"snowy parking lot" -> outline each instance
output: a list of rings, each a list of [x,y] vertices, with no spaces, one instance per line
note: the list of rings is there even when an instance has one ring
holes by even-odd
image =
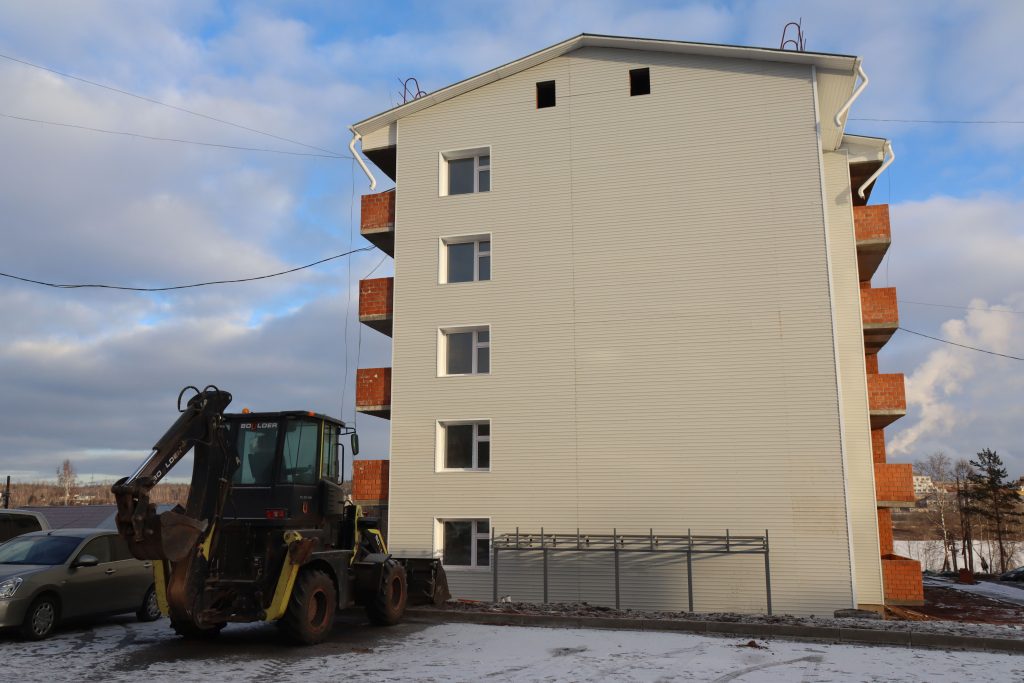
[[[780,641],[758,641],[669,633],[446,624],[432,625],[409,623],[386,629],[367,628],[357,619],[340,619],[329,642],[306,649],[280,644],[275,626],[231,626],[214,642],[190,643],[174,637],[165,619],[145,625],[124,617],[86,626],[65,628],[45,642],[25,642],[6,634],[0,642],[5,681],[145,681],[149,683],[205,680],[234,681],[595,681],[962,681],[967,680],[1024,681],[1024,656],[975,652],[959,652]]]

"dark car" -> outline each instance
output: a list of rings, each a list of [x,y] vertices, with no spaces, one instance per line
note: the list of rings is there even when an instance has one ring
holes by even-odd
[[[1007,571],[1000,575],[1000,580],[1005,581],[1016,581],[1020,582],[1024,581],[1024,567],[1020,567]]]
[[[37,512],[22,510],[14,510],[2,509],[0,513],[0,544],[20,535],[34,531],[47,530],[51,527],[44,516]]]
[[[151,563],[138,560],[131,556],[126,542],[113,531],[96,529],[62,529],[25,534],[0,545],[0,627],[18,627],[26,638],[39,639],[49,636],[61,620],[134,612],[141,621],[153,621],[161,616],[156,597]]]

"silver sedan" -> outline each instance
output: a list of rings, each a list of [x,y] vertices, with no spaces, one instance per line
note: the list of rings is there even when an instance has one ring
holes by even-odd
[[[47,638],[61,620],[133,612],[143,621],[152,621],[160,617],[151,563],[132,558],[124,539],[109,530],[87,529],[61,529],[24,534],[0,545],[0,627],[18,627],[25,637],[33,639]]]

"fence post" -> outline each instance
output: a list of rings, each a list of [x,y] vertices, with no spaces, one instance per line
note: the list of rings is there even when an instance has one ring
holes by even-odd
[[[767,613],[770,617],[772,613],[771,581],[769,551],[769,539],[768,530],[765,528],[764,543],[765,569],[766,589]]]
[[[693,591],[692,568],[692,537],[691,530],[688,528],[687,563],[687,573],[688,595],[688,611],[692,613],[693,611]]]
[[[492,523],[491,530],[491,545],[493,556],[492,579],[492,603],[498,603],[498,562],[499,550],[495,543],[495,531]]]
[[[548,551],[545,545],[543,527],[541,529],[541,542],[543,561],[543,603],[546,604],[549,602],[548,591]]]
[[[614,564],[615,594],[615,608],[620,609],[620,578],[619,555],[619,545],[617,537],[617,529],[613,529]]]

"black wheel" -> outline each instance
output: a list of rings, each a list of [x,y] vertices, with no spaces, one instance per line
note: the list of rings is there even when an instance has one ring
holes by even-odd
[[[310,645],[322,642],[327,638],[333,625],[337,602],[337,592],[333,581],[328,574],[321,570],[312,569],[299,572],[286,612],[278,624],[284,635],[294,643]]]
[[[143,601],[136,613],[137,619],[141,622],[149,622],[157,620],[162,616],[156,596],[155,586],[150,586],[143,599]]]
[[[21,632],[24,637],[34,640],[41,640],[47,638],[54,630],[59,618],[59,609],[57,599],[52,596],[44,595],[36,599],[30,606],[21,627]]]
[[[220,624],[210,627],[201,628],[190,622],[178,622],[172,619],[171,624],[172,629],[180,636],[186,639],[193,640],[201,640],[214,638],[219,635],[225,624]]]
[[[406,576],[404,568],[393,560],[386,560],[382,572],[382,582],[374,599],[366,607],[366,613],[371,623],[378,626],[384,626],[398,624],[405,612],[407,600],[407,591]]]

